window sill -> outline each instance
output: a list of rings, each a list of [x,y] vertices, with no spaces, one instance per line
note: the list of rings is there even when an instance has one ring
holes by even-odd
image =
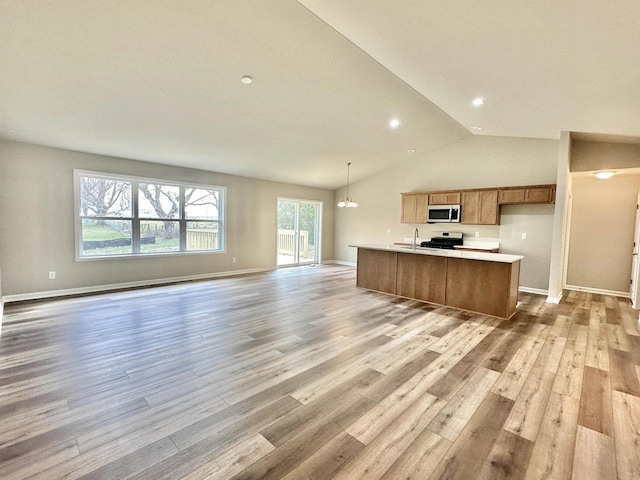
[[[137,258],[152,258],[165,257],[185,256],[202,255],[221,254],[226,253],[226,250],[206,251],[202,250],[200,251],[178,252],[152,253],[126,254],[114,255],[92,256],[82,256],[76,255],[75,261],[78,262],[110,260],[117,260]]]

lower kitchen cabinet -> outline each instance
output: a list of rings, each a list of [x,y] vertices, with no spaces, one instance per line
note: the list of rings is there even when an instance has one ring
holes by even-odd
[[[381,248],[377,246],[351,245],[358,248],[357,273],[357,286],[367,289],[440,305],[444,305],[465,310],[509,319],[516,312],[521,256],[493,254],[485,254],[474,252],[444,252],[435,254],[422,250],[414,252],[387,246]]]
[[[447,266],[446,291],[446,305],[462,309],[480,312],[499,317],[508,317],[516,310],[518,289],[520,262],[504,263],[449,258]]]
[[[397,253],[377,250],[358,249],[358,257],[357,262],[358,266],[357,273],[357,286],[360,287],[385,293],[396,294]]]
[[[433,303],[445,304],[445,282],[447,259],[443,257],[397,253],[397,295]]]

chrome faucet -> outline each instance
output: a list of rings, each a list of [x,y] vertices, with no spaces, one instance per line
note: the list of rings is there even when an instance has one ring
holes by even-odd
[[[417,245],[417,240],[419,236],[418,228],[415,228],[413,236],[413,248],[415,252]]]

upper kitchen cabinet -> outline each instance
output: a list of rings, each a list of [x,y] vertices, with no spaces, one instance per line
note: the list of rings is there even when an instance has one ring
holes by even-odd
[[[516,187],[499,190],[499,204],[515,204],[538,203],[553,203],[555,200],[555,185],[539,185],[541,186],[520,187]]]
[[[555,185],[550,185],[534,188],[529,188],[525,189],[525,203],[555,203]]]
[[[511,204],[542,204],[555,202],[555,185],[536,185],[512,187],[500,187],[453,191],[411,192],[402,194],[402,202],[401,223],[427,224],[427,205],[461,205],[461,224],[476,225],[498,225],[500,221],[500,206]]]
[[[429,196],[426,194],[402,194],[401,223],[423,224],[427,223],[427,209]]]
[[[429,193],[428,205],[456,205],[461,203],[461,192],[440,192],[436,193]]]
[[[499,219],[498,190],[482,190],[480,191],[465,191],[461,192],[461,208],[462,212],[461,221],[462,224],[482,225],[499,225]]]

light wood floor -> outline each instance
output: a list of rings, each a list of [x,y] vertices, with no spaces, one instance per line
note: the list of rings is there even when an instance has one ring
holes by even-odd
[[[542,296],[522,295],[518,315],[510,321],[469,314],[356,289],[354,268],[328,267],[285,269],[269,274],[6,307],[0,350],[0,477],[4,479],[112,478],[357,479],[640,479],[640,333],[628,300],[570,292],[560,305],[546,304]]]

